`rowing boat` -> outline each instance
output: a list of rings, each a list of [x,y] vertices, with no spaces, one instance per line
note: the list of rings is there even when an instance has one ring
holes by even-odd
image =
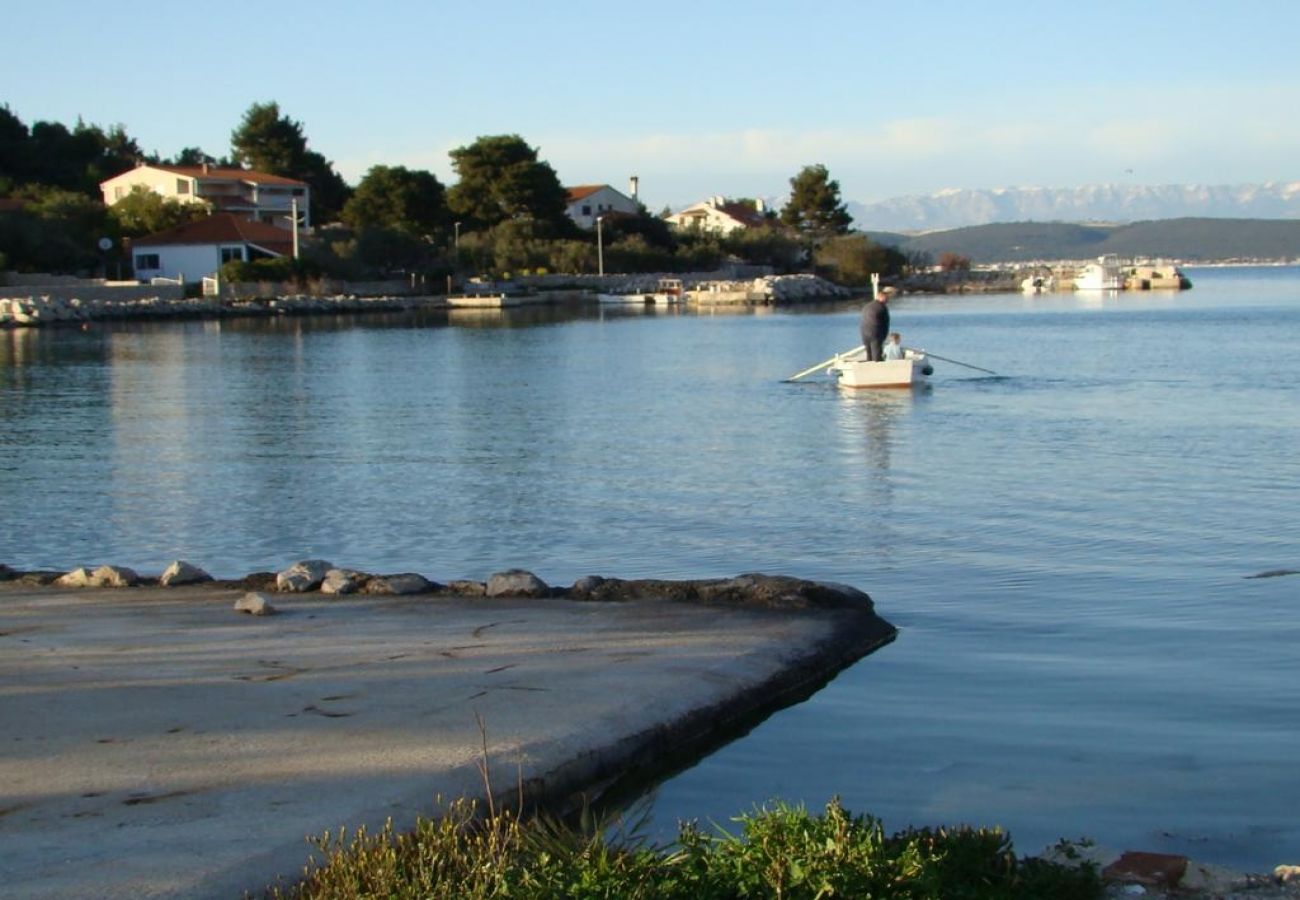
[[[902,360],[866,361],[864,351],[860,350],[837,358],[828,368],[834,374],[840,387],[851,389],[874,388],[905,388],[924,384],[933,370],[925,351],[906,349]]]

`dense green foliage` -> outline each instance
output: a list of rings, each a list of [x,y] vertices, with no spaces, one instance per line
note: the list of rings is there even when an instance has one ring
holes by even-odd
[[[252,103],[231,133],[231,158],[219,160],[196,146],[185,147],[166,163],[244,166],[305,181],[311,186],[315,233],[302,236],[301,262],[313,274],[360,278],[418,275],[441,285],[449,273],[495,277],[525,273],[595,274],[602,256],[606,273],[705,271],[736,263],[768,266],[778,274],[814,268],[840,284],[865,284],[871,272],[897,274],[903,258],[860,235],[848,235],[849,218],[839,198],[839,187],[822,165],[807,166],[791,179],[792,197],[780,218],[768,212],[765,223],[726,234],[690,229],[680,232],[642,206],[636,214],[606,214],[600,235],[576,227],[566,214],[567,194],[552,167],[519,135],[485,136],[450,152],[459,181],[446,189],[431,172],[396,166],[374,165],[353,191],[322,155],[310,149],[303,125],[284,114],[276,102]],[[6,106],[0,106],[0,217],[0,249],[7,265],[19,270],[95,274],[129,267],[124,240],[169,229],[209,212],[205,205],[183,203],[138,189],[106,210],[100,201],[99,182],[143,162],[165,162],[143,152],[120,125],[107,129],[80,123],[71,131],[58,123],[38,122],[29,128]],[[106,255],[97,246],[107,236],[115,249]]]
[[[38,185],[28,185],[10,196],[21,204],[21,208],[0,211],[0,245],[9,266],[26,271],[92,270],[102,262],[96,244],[100,237],[109,236],[110,224],[105,208],[99,201],[79,192]]]
[[[833,237],[815,247],[813,258],[818,272],[836,283],[851,285],[860,285],[868,283],[873,272],[886,276],[901,275],[907,263],[907,258],[898,249],[877,244],[863,235],[858,234]]]
[[[282,114],[276,102],[253,104],[245,113],[240,124],[231,134],[232,157],[236,163],[265,173],[298,179],[309,184],[311,189],[312,217],[318,223],[328,222],[339,214],[351,193],[351,189],[324,156],[310,149],[301,124]]]
[[[302,884],[272,891],[273,897],[306,900],[481,898],[628,898],[650,900],[733,900],[740,898],[932,898],[938,900],[1012,900],[1019,897],[1082,900],[1101,897],[1101,884],[1094,868],[1067,869],[1034,860],[1017,860],[1007,835],[996,829],[911,829],[887,836],[877,819],[851,815],[833,799],[820,816],[782,803],[739,817],[740,833],[707,833],[690,824],[682,825],[675,845],[652,847],[632,835],[616,834],[599,822],[571,828],[543,818],[522,822],[507,811],[476,820],[471,806],[459,802],[440,820],[422,820],[413,832],[325,836],[316,843],[324,858],[311,864]]]
[[[136,237],[152,234],[179,226],[184,223],[204,218],[212,213],[206,203],[179,200],[175,198],[166,198],[138,184],[124,197],[107,209],[109,218],[116,223],[118,234],[124,237]]]
[[[824,165],[817,164],[804,167],[794,178],[790,179],[791,195],[780,216],[782,222],[808,238],[817,241],[848,233],[852,219],[841,199],[838,181],[830,179],[828,171]]]
[[[572,223],[566,214],[567,194],[550,164],[539,160],[537,151],[516,135],[479,137],[472,145],[453,149],[450,155],[459,180],[448,193],[448,204],[453,214],[463,221],[468,229],[490,228],[509,220],[529,219],[546,231],[562,237],[571,231]]]
[[[443,240],[448,230],[448,213],[443,186],[432,173],[421,170],[411,170],[401,166],[376,165],[367,172],[343,208],[342,221],[353,228],[381,228]]]
[[[79,121],[71,131],[61,123],[38,121],[29,128],[5,105],[0,107],[0,195],[23,185],[37,184],[99,197],[99,183],[105,179],[129,170],[146,157],[137,144],[119,124],[106,129]]]

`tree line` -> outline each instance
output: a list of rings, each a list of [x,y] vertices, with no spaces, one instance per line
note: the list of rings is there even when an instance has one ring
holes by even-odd
[[[457,182],[444,186],[432,172],[395,165],[375,165],[353,188],[341,177],[330,160],[311,147],[302,124],[283,113],[277,102],[253,103],[231,133],[229,154],[216,157],[193,145],[169,158],[145,152],[123,127],[37,121],[29,127],[6,105],[0,106],[0,269],[88,274],[123,260],[126,241],[211,214],[203,204],[181,202],[141,189],[105,208],[98,184],[141,163],[241,167],[304,181],[310,186],[315,235],[304,241],[300,259],[230,264],[229,277],[277,278],[326,274],[344,278],[419,274],[437,278],[450,273],[593,272],[597,269],[597,236],[576,226],[566,213],[567,193],[554,169],[519,134],[486,136],[449,152]],[[635,215],[608,216],[602,226],[606,272],[709,270],[729,261],[767,265],[780,272],[814,269],[841,283],[863,284],[871,272],[896,273],[908,262],[900,252],[851,231],[851,218],[825,165],[807,165],[790,180],[791,195],[779,214],[767,212],[762,225],[723,235],[699,229],[676,229],[641,205]],[[102,254],[96,245],[103,236],[113,241],[113,254]]]

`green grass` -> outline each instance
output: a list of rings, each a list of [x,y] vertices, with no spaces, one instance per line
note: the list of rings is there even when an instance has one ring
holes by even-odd
[[[682,824],[676,842],[654,847],[632,833],[617,832],[587,816],[576,826],[541,817],[522,820],[507,810],[478,815],[472,803],[458,802],[441,818],[421,820],[413,832],[398,834],[389,826],[379,833],[326,834],[315,841],[321,859],[311,859],[299,884],[267,892],[278,900],[350,900],[356,898],[477,900],[483,898],[646,898],[650,900],[718,900],[736,898],[932,898],[946,900],[985,898],[1044,898],[1078,900],[1103,896],[1095,867],[1073,869],[1015,856],[1010,838],[1000,830],[969,827],[910,829],[886,836],[878,820],[849,813],[834,798],[819,815],[779,802],[738,817],[736,834],[719,829],[709,834],[692,824]]]

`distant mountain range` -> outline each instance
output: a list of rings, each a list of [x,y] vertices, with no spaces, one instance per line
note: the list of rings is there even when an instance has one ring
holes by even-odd
[[[1300,261],[1300,219],[1234,219],[1199,217],[1136,222],[1121,225],[1077,224],[1058,222],[1015,222],[990,224],[914,234],[868,230],[867,235],[879,243],[896,246],[906,253],[923,253],[935,260],[948,251],[970,258],[974,263],[1006,263],[1051,260],[1084,260],[1111,253],[1127,258],[1142,257],[1204,262],[1242,260]]]
[[[950,189],[927,195],[904,196],[867,204],[852,202],[846,204],[857,229],[888,231],[928,231],[1003,222],[1094,222],[1117,223],[1174,218],[1300,219],[1300,181],[1218,186],[1186,185],[1139,186],[1108,184],[1063,189],[1027,187],[988,189]]]

